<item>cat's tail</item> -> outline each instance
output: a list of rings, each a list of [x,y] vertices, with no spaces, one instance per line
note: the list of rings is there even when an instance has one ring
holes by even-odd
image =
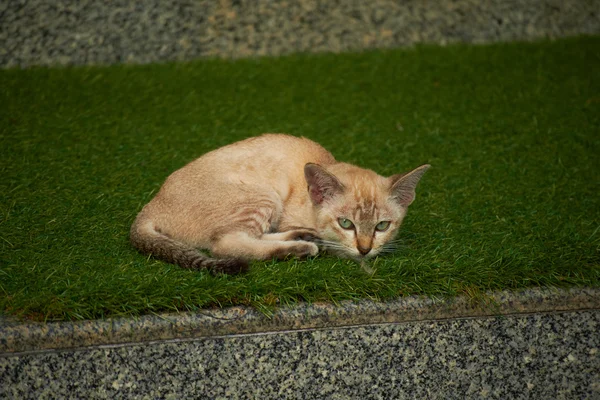
[[[212,258],[192,247],[182,242],[176,240],[161,232],[155,227],[153,222],[139,215],[136,219],[131,228],[130,233],[130,240],[133,246],[141,252],[145,254],[149,254],[158,259],[190,269],[206,269],[214,274],[220,273],[233,274],[244,272],[248,269],[248,262],[241,259],[220,259]]]

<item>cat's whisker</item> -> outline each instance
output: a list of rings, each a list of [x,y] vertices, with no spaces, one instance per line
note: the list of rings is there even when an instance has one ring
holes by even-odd
[[[399,243],[387,242],[389,243],[385,243],[382,247],[395,247],[399,248],[404,247],[409,247],[402,243],[397,242]]]
[[[321,239],[315,242],[315,243],[321,247],[325,250],[334,253],[342,254],[346,255],[351,254],[353,249],[345,245],[338,242],[330,241]]]
[[[385,245],[390,244],[396,244],[403,243],[406,241],[403,239],[393,239],[395,240],[391,240],[385,243],[387,244]]]
[[[335,244],[320,244],[324,247],[334,249],[332,248],[337,248],[341,249],[348,248],[347,246]]]
[[[322,246],[331,249],[350,249],[348,246],[336,244],[325,244]]]
[[[349,247],[345,246],[337,246],[329,245],[328,245],[321,246],[327,250],[336,250],[347,251],[351,250]]]
[[[348,247],[338,242],[331,241],[320,239],[314,242],[319,245],[321,245],[327,247],[332,247],[330,248],[337,247],[342,248],[346,248]]]
[[[403,250],[407,248],[407,246],[389,246],[385,245],[380,248],[380,254],[388,254],[397,252]]]
[[[409,247],[402,243],[385,243],[382,247],[398,248]]]
[[[383,249],[381,250],[380,250],[378,254],[391,254],[396,252],[396,250],[392,249]]]

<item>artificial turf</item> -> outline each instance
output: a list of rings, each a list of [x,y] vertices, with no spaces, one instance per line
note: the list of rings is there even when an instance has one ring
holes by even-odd
[[[301,55],[233,61],[213,60],[159,65],[0,70],[1,197],[0,224],[0,310],[5,313],[46,320],[77,319],[195,309],[218,305],[251,304],[267,312],[272,306],[300,301],[340,301],[346,299],[387,299],[410,294],[424,294],[437,297],[534,286],[600,286],[600,37],[582,37],[551,42],[439,47],[431,46],[340,55]],[[231,277],[186,270],[139,255],[128,243],[128,229],[136,214],[171,172],[207,151],[262,132],[285,132],[309,137],[323,144],[339,159],[391,175],[428,162],[434,166],[424,177],[399,237],[402,244],[396,253],[375,260],[376,273],[369,277],[353,262],[325,255],[303,261],[255,262],[248,274]]]

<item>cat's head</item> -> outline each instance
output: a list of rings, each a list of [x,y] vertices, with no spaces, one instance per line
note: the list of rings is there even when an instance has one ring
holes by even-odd
[[[322,240],[322,245],[330,252],[343,257],[361,260],[371,258],[391,247],[390,243],[394,239],[409,206],[415,198],[415,187],[430,165],[423,165],[409,172],[392,176],[388,178],[381,176],[370,170],[363,169],[346,163],[338,163],[324,167],[313,163],[305,164],[304,171],[310,198],[315,208],[318,233]]]

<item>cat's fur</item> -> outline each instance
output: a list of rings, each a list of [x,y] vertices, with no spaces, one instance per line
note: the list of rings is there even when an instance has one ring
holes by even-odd
[[[281,134],[267,134],[247,139],[209,152],[170,175],[156,196],[142,209],[132,226],[130,236],[132,244],[142,252],[187,268],[207,268],[213,272],[236,273],[247,269],[248,260],[262,260],[292,256],[301,257],[318,254],[317,243],[327,250],[343,257],[363,260],[376,256],[387,242],[393,239],[415,195],[415,187],[429,165],[423,165],[410,172],[385,178],[372,171],[336,161],[328,151],[312,140]],[[345,229],[340,226],[340,217],[353,222],[353,229]],[[391,221],[386,231],[376,231],[376,225],[382,221]],[[212,257],[203,254],[198,248],[210,250]]]

